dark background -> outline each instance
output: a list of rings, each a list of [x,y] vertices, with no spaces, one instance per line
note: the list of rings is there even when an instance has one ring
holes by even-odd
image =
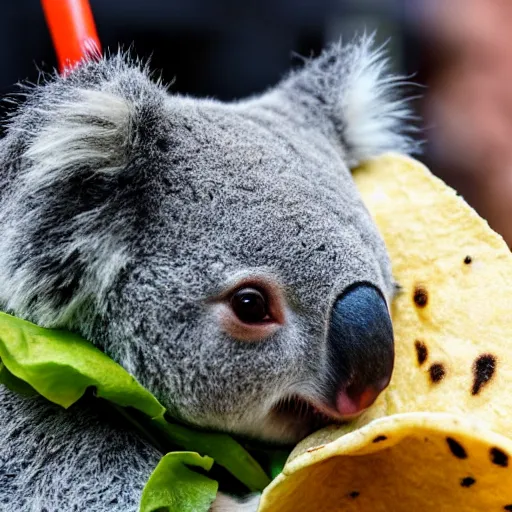
[[[512,84],[512,0],[334,0],[90,0],[102,45],[111,51],[131,48],[139,57],[151,59],[151,68],[162,71],[165,83],[175,80],[170,91],[227,100],[239,98],[259,92],[276,83],[290,68],[302,64],[294,55],[315,56],[328,42],[350,37],[356,32],[377,30],[379,43],[388,40],[393,70],[411,77],[420,86],[407,93],[422,96],[412,104],[420,118],[421,136],[425,141],[423,154],[419,156],[433,171],[455,188],[512,244]],[[0,0],[0,97],[14,91],[16,81],[38,82],[39,70],[50,71],[57,65],[39,0]],[[10,106],[3,101],[0,105],[0,117]]]
[[[406,23],[405,1],[367,0],[158,0],[90,0],[103,48],[115,51],[120,44],[124,49],[132,47],[137,55],[151,58],[153,68],[162,70],[165,81],[176,78],[172,91],[229,100],[258,92],[275,83],[298,59],[293,60],[293,52],[305,56],[316,55],[325,44],[343,35],[350,36],[355,31],[379,29],[378,36],[383,41],[392,36],[391,46],[394,65],[407,72],[417,71],[415,45]],[[16,81],[26,79],[37,81],[37,67],[47,71],[57,65],[39,1],[35,0],[0,0],[2,7],[0,18],[0,89],[5,95]]]

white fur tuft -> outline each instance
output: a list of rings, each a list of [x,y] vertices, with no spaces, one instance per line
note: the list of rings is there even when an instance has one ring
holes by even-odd
[[[36,136],[32,144],[25,153],[25,157],[36,164],[29,166],[23,176],[27,185],[40,188],[57,179],[68,179],[68,172],[84,166],[88,167],[100,164],[101,172],[115,172],[122,163],[119,159],[129,142],[129,123],[132,116],[130,104],[122,98],[102,91],[95,90],[77,89],[77,97],[72,101],[60,101],[53,105],[53,122],[44,127]],[[36,108],[31,111],[38,113]]]
[[[122,230],[122,226],[109,225],[104,231],[90,229],[102,216],[101,208],[76,215],[73,220],[72,235],[60,234],[61,242],[58,247],[47,247],[48,255],[55,261],[66,261],[74,254],[79,254],[86,273],[82,278],[78,292],[65,307],[56,309],[51,302],[38,300],[35,305],[32,298],[40,297],[53,286],[51,278],[41,277],[35,270],[36,261],[13,268],[13,247],[29,247],[20,230],[20,225],[31,227],[41,223],[39,208],[25,208],[26,198],[35,197],[40,191],[72,178],[79,169],[87,168],[99,173],[114,173],[123,169],[127,162],[131,120],[134,115],[129,102],[120,96],[97,90],[75,89],[72,99],[55,98],[49,101],[48,109],[44,110],[37,106],[32,106],[28,112],[43,119],[43,125],[37,132],[29,133],[30,143],[21,157],[26,163],[19,170],[17,188],[3,200],[1,213],[5,219],[3,235],[0,239],[0,302],[2,308],[24,317],[29,317],[46,326],[59,326],[68,324],[77,308],[94,295],[99,301],[129,259],[122,244],[116,237]],[[52,227],[56,236],[60,233],[59,225]],[[15,124],[10,130],[17,130]]]
[[[349,165],[354,166],[364,160],[388,151],[395,151],[409,153],[416,149],[416,143],[405,133],[411,131],[410,123],[413,118],[406,99],[399,98],[400,89],[407,84],[402,77],[389,73],[389,60],[385,55],[384,47],[374,49],[374,36],[363,36],[358,44],[354,44],[348,57],[347,74],[344,78],[344,86],[340,91],[338,106],[344,125],[343,134],[349,157]]]
[[[364,35],[347,44],[337,43],[332,45],[317,58],[307,59],[303,68],[293,72],[279,86],[263,97],[264,104],[274,113],[278,113],[313,131],[334,138],[342,147],[346,163],[351,169],[365,160],[389,151],[411,154],[418,152],[421,142],[416,141],[411,135],[419,130],[413,124],[414,118],[408,104],[410,99],[404,95],[406,86],[414,85],[403,77],[392,73],[389,68],[389,61],[384,46],[375,47],[375,35]]]

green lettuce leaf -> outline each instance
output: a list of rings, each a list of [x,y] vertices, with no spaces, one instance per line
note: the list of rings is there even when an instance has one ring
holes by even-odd
[[[228,435],[224,434],[192,430],[184,426],[167,422],[162,418],[154,420],[160,429],[166,433],[169,439],[186,450],[195,451],[213,457],[216,463],[225,468],[252,491],[261,491],[270,483],[270,479],[255,459],[234,439]]]
[[[215,499],[219,483],[192,470],[187,466],[199,467],[209,472],[214,462],[210,457],[201,457],[197,453],[185,452],[172,452],[163,457],[149,479],[143,491],[140,506],[140,512],[208,512],[212,503]]]
[[[287,460],[290,454],[290,450],[277,450],[270,454],[270,476],[272,480],[276,478],[279,474],[281,474],[283,470]]]
[[[151,393],[138,383],[134,377],[94,346],[79,336],[68,331],[42,328],[31,323],[0,312],[0,362],[0,382],[18,392],[34,390],[47,399],[66,408],[80,399],[89,388],[94,388],[96,396],[103,398],[122,408],[131,407],[150,417],[152,426],[161,433],[173,444],[202,455],[213,457],[216,463],[224,467],[251,491],[261,491],[271,481],[258,463],[235,439],[225,434],[200,431],[166,420],[165,409]]]
[[[19,394],[27,396],[36,396],[39,394],[31,386],[24,381],[14,376],[6,367],[0,360],[0,382],[13,391]]]
[[[166,410],[151,393],[140,385],[131,375],[102,352],[79,336],[64,330],[47,329],[0,312],[0,359],[11,374],[28,384],[41,395],[52,402],[67,408],[80,399],[89,387],[95,388],[96,395],[124,407],[131,406],[152,417],[162,416]]]

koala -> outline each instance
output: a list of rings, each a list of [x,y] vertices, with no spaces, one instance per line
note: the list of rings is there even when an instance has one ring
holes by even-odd
[[[402,80],[389,72],[383,48],[375,48],[373,37],[361,36],[346,44],[336,43],[260,95],[228,103],[173,94],[150,74],[146,65],[121,53],[82,64],[65,76],[51,76],[25,91],[26,97],[7,121],[6,135],[0,143],[0,309],[46,327],[65,328],[79,333],[127,370],[159,399],[173,417],[185,424],[276,444],[293,444],[323,425],[350,420],[371,404],[388,383],[393,369],[393,336],[388,307],[396,288],[384,243],[361,200],[350,173],[360,162],[389,150],[410,153],[415,147],[408,128],[410,113],[400,94]],[[25,512],[104,511],[136,512],[143,487],[163,454],[137,433],[113,419],[91,400],[77,403],[67,411],[39,397],[23,397],[0,386],[0,510]],[[221,493],[212,511],[256,511],[257,495],[242,503]]]

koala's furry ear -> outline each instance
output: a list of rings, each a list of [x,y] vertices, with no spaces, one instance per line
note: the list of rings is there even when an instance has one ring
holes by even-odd
[[[290,115],[298,122],[310,127],[315,126],[329,136],[333,135],[342,144],[349,167],[356,166],[362,161],[387,151],[413,153],[418,150],[418,144],[410,135],[416,130],[412,123],[413,117],[408,107],[408,101],[403,98],[403,87],[410,84],[401,77],[393,75],[389,70],[389,63],[383,47],[375,48],[373,35],[363,35],[346,44],[334,44],[315,59],[307,60],[304,67],[288,76],[275,90],[268,95],[268,100],[283,110],[283,93],[287,101]]]
[[[25,92],[27,97],[8,122],[6,136],[0,142],[0,220],[3,230],[0,240],[0,307],[46,326],[73,325],[73,315],[103,298],[113,281],[128,262],[127,247],[137,225],[147,212],[143,212],[151,181],[149,171],[155,171],[162,148],[166,146],[164,105],[167,95],[163,87],[151,80],[145,68],[120,54],[102,61],[85,64],[66,77],[55,76]]]

